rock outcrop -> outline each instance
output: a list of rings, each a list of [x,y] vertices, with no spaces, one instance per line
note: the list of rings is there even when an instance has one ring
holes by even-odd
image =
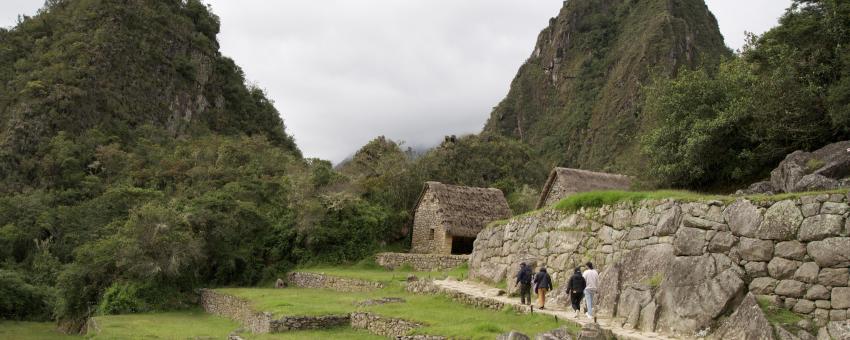
[[[771,173],[770,180],[753,184],[747,189],[738,192],[742,194],[765,193],[800,192],[836,189],[850,186],[850,141],[843,141],[831,144],[812,152],[796,151],[788,155]]]
[[[772,328],[766,326],[753,296],[762,296],[780,306],[807,317],[819,327],[826,326],[829,321],[846,321],[850,307],[850,244],[848,235],[848,194],[802,196],[797,199],[758,202],[741,199],[731,202],[679,202],[672,200],[655,200],[581,209],[573,214],[550,209],[515,218],[504,224],[491,226],[480,233],[470,259],[470,275],[472,279],[493,283],[512,280],[520,262],[547,267],[557,286],[562,287],[576,266],[592,260],[601,270],[596,310],[600,316],[612,317],[627,328],[682,336],[713,335],[717,338],[734,338],[742,334],[772,334]],[[564,300],[557,288],[548,303],[557,304]],[[740,328],[744,322],[754,322],[751,328]]]

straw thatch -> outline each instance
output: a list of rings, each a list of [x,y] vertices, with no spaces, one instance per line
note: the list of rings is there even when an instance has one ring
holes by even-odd
[[[607,190],[629,190],[632,180],[629,176],[576,169],[564,168],[555,168],[551,172],[542,192],[536,208],[538,209],[559,201],[576,193]]]
[[[511,217],[511,211],[501,190],[492,188],[480,188],[448,185],[437,182],[426,182],[425,186],[416,207],[418,211],[421,200],[429,190],[435,195],[438,207],[437,220],[434,224],[443,225],[448,233],[454,236],[467,237],[475,237],[490,222]]]

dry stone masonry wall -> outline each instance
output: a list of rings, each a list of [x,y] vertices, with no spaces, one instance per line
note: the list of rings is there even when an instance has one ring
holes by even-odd
[[[396,269],[408,265],[417,271],[436,271],[456,268],[468,263],[469,255],[422,254],[398,253],[380,253],[376,255],[376,262],[381,266],[390,269]]]
[[[389,318],[370,313],[359,312],[351,314],[351,328],[363,329],[377,335],[391,337],[403,337],[410,333],[415,329],[422,326],[416,323],[400,319]]]
[[[492,283],[513,279],[520,262],[547,267],[557,285],[563,288],[574,267],[591,260],[601,268],[598,311],[604,316],[615,317],[629,327],[641,330],[688,336],[719,328],[717,320],[734,312],[749,292],[810,317],[820,326],[850,318],[850,251],[848,194],[824,194],[771,202],[755,202],[743,199],[728,203],[718,201],[698,202],[678,202],[671,200],[648,201],[581,210],[572,214],[549,210],[513,219],[504,225],[492,226],[479,234],[470,261],[470,277]],[[553,294],[553,302],[563,302],[564,294]]]
[[[327,275],[317,273],[299,272],[290,272],[287,277],[289,284],[302,288],[309,288],[330,289],[342,292],[360,292],[383,288],[383,284],[377,282],[346,278]]]

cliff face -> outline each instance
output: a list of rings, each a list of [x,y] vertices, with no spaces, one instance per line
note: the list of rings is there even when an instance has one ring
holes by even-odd
[[[629,170],[637,160],[634,155],[636,138],[649,126],[653,126],[653,118],[641,113],[641,89],[654,75],[671,76],[681,67],[693,67],[702,63],[715,63],[731,53],[725,46],[715,19],[702,0],[566,0],[561,11],[539,35],[534,52],[520,69],[507,96],[494,110],[483,132],[512,136],[529,144],[548,164],[602,170]]]
[[[595,308],[599,316],[615,318],[632,328],[690,337],[709,328],[718,339],[739,337],[723,335],[724,330],[736,330],[735,318],[724,318],[742,309],[749,293],[764,297],[821,327],[832,321],[844,321],[850,304],[849,276],[850,242],[846,223],[850,208],[846,194],[824,194],[772,202],[757,203],[742,199],[727,204],[718,201],[702,202],[652,201],[580,210],[572,215],[550,209],[513,219],[504,224],[487,228],[478,235],[470,261],[470,277],[487,282],[511,281],[521,261],[548,268],[557,287],[551,303],[569,304],[563,291],[572,269],[592,260],[600,271],[600,284]],[[745,330],[761,334],[773,334],[770,328]]]

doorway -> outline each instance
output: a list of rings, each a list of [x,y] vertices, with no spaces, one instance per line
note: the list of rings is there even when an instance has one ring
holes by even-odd
[[[463,237],[453,236],[452,241],[451,254],[456,255],[466,255],[470,254],[473,250],[473,245],[476,238],[467,237]]]

